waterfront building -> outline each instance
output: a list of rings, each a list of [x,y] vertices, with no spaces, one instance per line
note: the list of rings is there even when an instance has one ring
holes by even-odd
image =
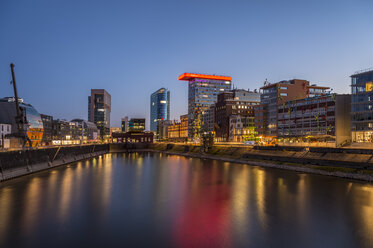
[[[261,92],[260,103],[255,109],[255,123],[257,132],[264,142],[272,142],[277,139],[278,133],[278,106],[279,106],[286,102],[310,97],[319,96],[325,94],[329,91],[329,87],[318,86],[315,84],[310,85],[310,81],[298,79],[294,79],[292,80],[285,80],[272,84],[265,82],[263,87],[259,88]]]
[[[153,143],[153,139],[154,135],[152,132],[138,132],[140,131],[132,132],[131,131],[129,132],[124,133],[120,132],[114,133],[113,134],[112,133],[113,143]]]
[[[167,140],[168,138],[168,129],[171,124],[172,126],[172,121],[168,120],[162,120],[158,122],[157,129],[155,136],[155,139],[160,141],[161,140]]]
[[[205,111],[208,111],[211,106],[216,103],[218,94],[227,91],[231,90],[231,82],[232,78],[228,76],[223,76],[209,75],[189,73],[185,73],[180,75],[178,79],[184,81],[188,81],[188,134],[189,138],[194,140],[199,138],[201,133],[208,130],[203,130],[204,123],[202,119]]]
[[[168,127],[168,138],[170,141],[183,142],[187,141],[188,139],[188,115],[183,115],[181,116],[180,117],[180,121],[173,121]]]
[[[77,131],[74,138],[78,140],[82,140],[84,144],[85,143],[90,142],[97,141],[99,137],[99,130],[96,125],[92,122],[81,119],[74,119],[70,121],[74,123],[75,123],[75,127],[77,128]],[[73,127],[71,124],[70,127]]]
[[[41,145],[43,134],[43,123],[39,113],[32,105],[25,103],[20,97],[19,101],[19,105],[22,112],[24,112],[25,117],[26,125],[25,124],[26,133],[32,144],[32,146],[37,146]],[[8,97],[0,99],[0,123],[5,123],[11,125],[11,134],[17,134],[18,130],[15,118],[17,114],[16,109],[15,99],[11,97]],[[16,147],[22,145],[16,139],[10,138],[11,145],[10,143],[11,148]]]
[[[234,90],[222,93],[218,95],[218,100],[215,106],[215,136],[217,141],[233,141],[238,142],[251,140],[255,140],[254,107],[260,104],[260,92],[238,89],[234,89]]]
[[[110,135],[112,135],[112,133],[117,132],[121,132],[122,128],[121,130],[121,127],[110,127]]]
[[[145,129],[145,118],[131,118],[129,122],[129,132],[143,132]]]
[[[96,124],[97,128],[100,130],[100,134],[102,139],[106,138],[110,136],[110,124],[111,102],[111,96],[106,90],[102,89],[91,89],[91,94],[88,98],[88,120]]]
[[[351,123],[350,115],[351,103],[351,96],[347,94],[340,95],[336,94],[326,94],[324,95],[316,96],[292,101],[288,101],[278,106],[278,144],[283,145],[296,145],[319,146],[325,146],[338,147],[351,143],[351,133],[350,129]]]
[[[49,115],[41,114],[40,114],[43,125],[43,133],[42,144],[45,145],[50,145],[52,144],[53,134],[53,117]]]
[[[160,88],[160,89],[151,94],[150,105],[150,131],[157,132],[158,130],[158,122],[168,120],[170,119],[170,91],[164,88]]]
[[[121,132],[128,132],[129,130],[129,119],[127,115],[126,117],[122,118],[121,119]]]
[[[213,104],[206,109],[208,110],[203,111],[202,116],[202,123],[201,121],[202,130],[205,132],[213,132],[214,130],[215,111],[215,104]]]
[[[369,69],[367,70],[359,71],[352,75],[351,76],[351,120],[352,142],[366,142],[373,143],[373,69]]]
[[[10,141],[6,136],[6,135],[11,134],[11,124],[0,123],[0,149],[5,149],[10,148]]]

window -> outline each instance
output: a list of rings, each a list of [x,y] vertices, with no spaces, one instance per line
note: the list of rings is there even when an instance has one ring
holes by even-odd
[[[286,86],[281,86],[280,89],[283,90],[287,90],[289,88]]]
[[[287,96],[287,93],[280,93],[280,96]]]

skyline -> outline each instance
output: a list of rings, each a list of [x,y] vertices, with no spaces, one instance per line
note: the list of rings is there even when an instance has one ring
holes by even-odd
[[[182,73],[191,72],[231,76],[235,87],[247,89],[259,89],[266,78],[271,83],[283,80],[297,78],[333,88],[335,93],[350,93],[350,77],[355,71],[372,67],[373,47],[369,44],[373,37],[369,32],[369,11],[373,5],[370,1],[331,1],[327,3],[320,1],[302,4],[290,1],[281,4],[273,2],[249,4],[238,1],[233,4],[223,1],[187,2],[163,2],[159,4],[149,2],[145,5],[131,2],[127,4],[112,1],[110,6],[96,2],[73,2],[41,4],[46,1],[25,3],[6,2],[0,3],[0,33],[5,39],[0,39],[0,67],[1,97],[12,96],[9,63],[14,62],[19,95],[32,105],[41,113],[68,120],[79,118],[87,119],[87,97],[94,88],[105,88],[112,95],[112,126],[120,126],[120,117],[146,117],[149,130],[150,94],[161,87],[171,90],[171,120],[187,113],[187,85],[177,79]]]

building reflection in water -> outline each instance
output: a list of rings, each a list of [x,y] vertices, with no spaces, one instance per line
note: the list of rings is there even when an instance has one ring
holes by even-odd
[[[134,154],[112,154],[39,173],[26,177],[0,183],[0,247],[6,247],[10,244],[22,244],[31,240],[46,240],[48,234],[60,235],[59,245],[68,247],[74,237],[71,230],[79,230],[79,235],[88,237],[83,245],[96,246],[94,234],[106,238],[110,242],[117,242],[127,247],[133,240],[148,247],[159,245],[165,247],[267,247],[283,245],[287,247],[298,247],[323,245],[327,247],[373,247],[373,185],[366,184],[328,177],[301,174],[280,170],[272,170],[241,164],[236,164],[166,155],[132,153]]]

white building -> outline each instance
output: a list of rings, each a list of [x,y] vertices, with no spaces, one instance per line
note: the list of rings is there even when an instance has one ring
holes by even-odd
[[[0,124],[0,148],[9,148],[10,146],[10,140],[5,138],[6,135],[11,133],[11,125],[9,124]]]

